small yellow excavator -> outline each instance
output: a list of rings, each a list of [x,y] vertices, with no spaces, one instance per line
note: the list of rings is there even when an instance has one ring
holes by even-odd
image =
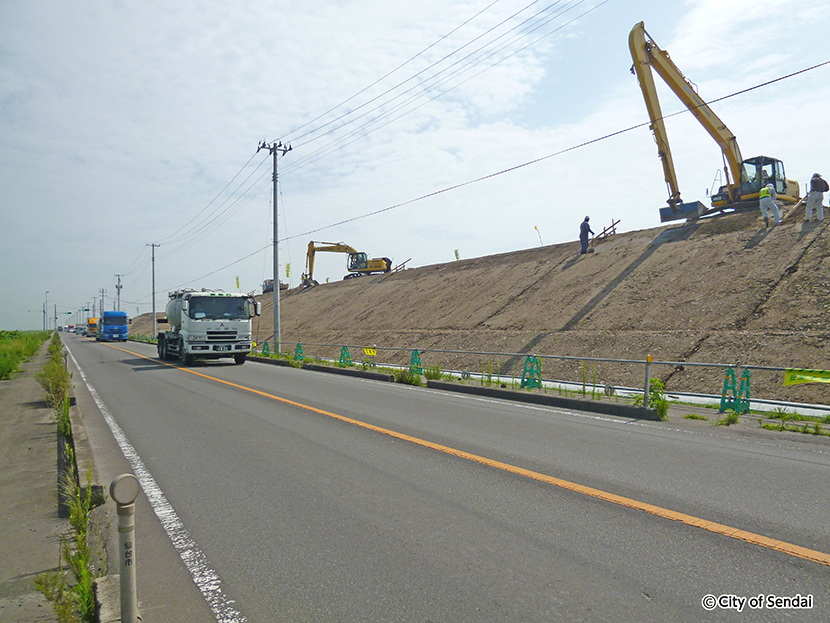
[[[666,51],[659,48],[640,22],[633,27],[629,36],[629,46],[633,62],[632,71],[638,78],[651,123],[650,127],[658,147],[658,153],[663,165],[665,179],[669,192],[668,207],[660,210],[661,222],[684,218],[691,219],[718,211],[730,209],[735,211],[758,207],[760,189],[769,182],[775,185],[778,200],[788,204],[795,204],[801,196],[798,182],[786,179],[783,162],[767,155],[743,159],[735,136],[697,93],[696,89],[673,62]],[[711,196],[712,208],[708,209],[698,201],[682,203],[680,193],[662,114],[652,74],[652,69],[658,74],[715,141],[722,151],[726,184]]]
[[[331,252],[348,254],[346,267],[348,272],[343,279],[350,279],[365,275],[391,272],[392,262],[388,257],[369,259],[366,252],[359,252],[352,247],[342,242],[335,243],[309,241],[306,262],[306,271],[302,276],[302,286],[308,288],[319,283],[312,278],[316,252]]]

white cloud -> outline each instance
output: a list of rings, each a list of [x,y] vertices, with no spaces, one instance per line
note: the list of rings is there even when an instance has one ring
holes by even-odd
[[[88,302],[104,286],[112,295],[116,272],[125,274],[122,297],[146,312],[150,302],[149,242],[157,242],[158,291],[181,284],[233,289],[236,274],[249,291],[271,274],[269,251],[239,260],[270,244],[270,162],[265,151],[253,156],[258,140],[288,139],[295,149],[280,160],[283,212],[280,237],[291,236],[383,209],[549,155],[648,120],[638,87],[628,72],[627,30],[640,19],[707,99],[717,98],[823,60],[816,36],[830,26],[830,12],[822,2],[768,1],[607,4],[474,78],[485,62],[430,92],[431,74],[460,57],[442,59],[461,45],[468,54],[508,28],[487,32],[527,3],[503,0],[444,40],[438,39],[487,6],[490,1],[392,3],[375,0],[140,3],[83,8],[49,0],[39,3],[6,2],[0,8],[0,202],[4,225],[0,234],[4,286],[21,294],[0,304],[0,328],[40,327],[37,308],[45,293],[69,310]],[[293,284],[301,274],[307,239],[337,240],[414,266],[452,260],[456,247],[464,258],[538,245],[538,228],[546,244],[573,239],[584,211],[598,224],[621,218],[623,230],[655,226],[666,195],[656,148],[645,127],[486,180],[282,244],[281,258],[291,262]],[[827,68],[714,105],[748,156],[763,152],[783,159],[791,176],[806,179],[823,165]],[[717,146],[687,114],[667,121],[684,199],[701,199],[721,162]],[[406,86],[422,96],[395,110],[405,99],[379,99],[356,112],[367,116],[318,138],[303,133],[358,107],[420,71]],[[320,259],[320,277],[342,278],[342,257]],[[432,47],[375,86],[369,85],[434,43]],[[665,113],[681,108],[672,95],[662,93]],[[582,3],[549,29],[599,2]],[[181,228],[194,234],[177,245],[171,235]],[[317,117],[368,86],[365,91],[336,111]],[[429,100],[448,86],[457,87],[439,99]],[[527,44],[545,29],[515,44]]]

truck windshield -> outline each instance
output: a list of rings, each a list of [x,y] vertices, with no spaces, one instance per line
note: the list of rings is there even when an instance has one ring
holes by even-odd
[[[249,311],[248,300],[243,298],[235,297],[192,297],[190,300],[188,314],[191,319],[248,319],[251,317]]]
[[[126,317],[105,317],[101,320],[101,324],[106,325],[126,325],[127,321]]]

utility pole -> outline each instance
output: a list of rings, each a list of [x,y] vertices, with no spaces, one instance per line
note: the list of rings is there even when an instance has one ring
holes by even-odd
[[[121,311],[120,298],[120,292],[122,288],[120,276],[120,274],[116,274],[117,279],[118,279],[116,287],[117,293],[117,307],[116,311]]]
[[[105,310],[105,289],[103,288],[101,289],[100,310],[100,314],[102,317]]]
[[[283,145],[281,141],[268,143],[263,140],[258,146],[258,152],[263,149],[269,150],[273,157],[273,300],[273,315],[275,352],[279,353],[281,348],[279,274],[278,235],[278,156],[281,152],[283,156],[292,149],[291,145]]]
[[[151,246],[152,260],[152,302],[153,338],[157,337],[156,311],[155,298],[155,248],[161,246],[158,244],[150,243],[145,246]]]

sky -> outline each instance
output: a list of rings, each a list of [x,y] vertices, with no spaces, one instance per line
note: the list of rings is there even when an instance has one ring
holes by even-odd
[[[273,157],[260,141],[292,148],[278,153],[278,228],[280,279],[294,287],[301,281],[309,241],[338,242],[412,268],[572,241],[586,214],[595,233],[617,221],[620,232],[658,227],[668,194],[628,47],[628,32],[640,21],[707,101],[734,95],[711,106],[738,139],[744,158],[764,154],[783,160],[788,177],[805,185],[815,171],[830,176],[830,64],[742,92],[830,60],[830,7],[825,0],[429,0],[408,3],[383,0],[303,0],[88,2],[3,0],[0,13],[0,330],[43,329],[46,308],[49,327],[79,322],[84,307],[123,309],[131,316],[152,311],[154,265],[156,310],[163,311],[169,291],[182,287],[257,292],[273,273]],[[721,150],[687,111],[665,121],[683,200],[708,202],[707,194],[723,183]],[[317,253],[314,276],[320,283],[345,276],[345,254]],[[656,77],[664,115],[682,111],[684,106]]]

